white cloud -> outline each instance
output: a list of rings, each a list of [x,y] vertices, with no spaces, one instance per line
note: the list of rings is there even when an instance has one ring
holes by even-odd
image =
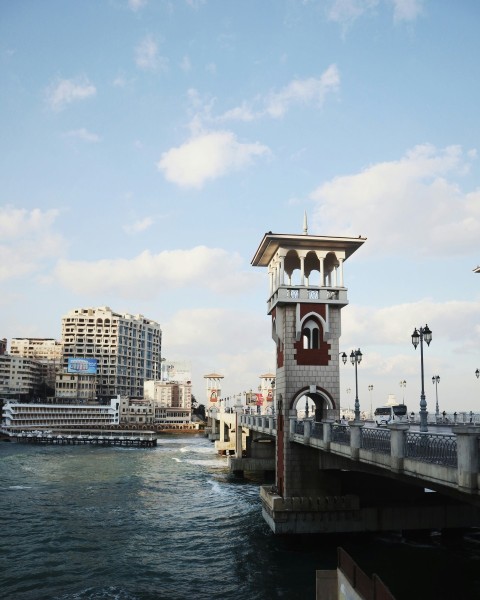
[[[96,133],[90,132],[84,128],[81,128],[76,130],[72,130],[65,133],[65,136],[77,138],[83,141],[94,143],[98,142],[102,139]]]
[[[348,26],[364,15],[373,13],[382,3],[378,0],[333,0],[327,10],[328,19],[344,26]],[[412,21],[416,19],[423,11],[423,0],[384,0],[383,3],[390,7],[393,6],[393,17],[395,22]]]
[[[61,110],[71,103],[79,100],[83,100],[96,95],[96,87],[85,77],[83,76],[76,79],[66,79],[58,80],[50,85],[46,91],[46,99],[48,104],[52,110],[57,111]]]
[[[209,290],[215,293],[233,293],[247,289],[248,282],[256,277],[252,272],[242,272],[242,261],[238,254],[230,254],[223,250],[199,246],[189,250],[166,251],[156,254],[146,251],[131,259],[106,259],[95,261],[60,261],[54,271],[59,282],[68,289],[79,294],[94,294],[99,295],[114,294],[119,297],[147,299],[161,295],[163,290],[185,288],[191,291],[195,287]]]
[[[180,68],[185,72],[190,72],[191,70],[191,62],[189,57],[188,56],[184,56],[180,64]]]
[[[411,21],[415,20],[418,16],[422,14],[423,10],[423,0],[392,0],[394,7],[394,19],[396,22],[405,21]]]
[[[291,82],[280,92],[271,94],[268,99],[265,112],[273,118],[278,118],[283,116],[291,105],[298,104],[308,105],[312,104],[318,107],[322,106],[327,93],[337,91],[340,83],[340,78],[337,65],[331,65],[319,78],[297,79]]]
[[[258,97],[252,102],[244,102],[238,106],[228,110],[215,120],[220,121],[233,120],[250,121],[267,116],[277,119],[283,117],[290,108],[296,105],[322,107],[327,94],[338,91],[340,84],[340,75],[336,65],[330,65],[320,77],[316,78],[295,79],[289,82],[282,90]]]
[[[143,70],[149,70],[156,71],[154,70],[166,71],[168,68],[168,61],[166,58],[159,55],[158,45],[152,36],[148,35],[138,45],[135,50],[135,59],[138,67]]]
[[[136,234],[146,230],[151,227],[154,223],[154,219],[151,217],[146,217],[142,219],[129,224],[124,226],[124,230],[129,234]]]
[[[251,163],[253,159],[269,153],[269,148],[257,142],[253,143],[240,143],[232,132],[224,131],[217,131],[201,134],[192,138],[179,147],[173,148],[162,154],[157,166],[163,172],[166,179],[182,187],[191,188],[201,188],[206,181],[218,178],[231,171],[243,168]]]
[[[275,347],[270,335],[271,326],[269,317],[258,312],[251,313],[237,309],[233,310],[222,308],[194,308],[177,312],[162,326],[163,338],[168,341],[168,359],[196,356],[192,366],[192,376],[198,390],[202,389],[202,383],[205,373],[217,372],[225,377],[222,392],[223,397],[234,395],[258,386],[259,376],[263,373],[274,370],[275,358]],[[205,402],[204,397],[197,395],[197,400],[201,403]]]
[[[333,0],[328,11],[328,18],[332,21],[346,25],[354,21],[366,13],[376,8],[379,4],[379,0]]]
[[[464,253],[477,248],[480,230],[479,190],[464,195],[457,183],[448,179],[468,172],[469,164],[460,147],[454,146],[439,150],[430,145],[421,145],[414,148],[398,161],[385,162],[370,166],[358,174],[337,177],[316,189],[310,196],[317,203],[311,224],[325,231],[325,227],[337,234],[354,236],[361,235],[369,238],[367,252],[398,253],[405,255],[417,254],[430,255],[451,255]]]
[[[146,6],[148,0],[128,0],[128,5],[131,10],[135,12],[139,11],[141,9]]]
[[[16,278],[38,271],[42,267],[44,260],[57,257],[64,251],[65,243],[62,237],[53,231],[53,226],[59,214],[57,210],[43,211],[37,208],[29,211],[12,207],[13,206],[0,206],[0,281]]]

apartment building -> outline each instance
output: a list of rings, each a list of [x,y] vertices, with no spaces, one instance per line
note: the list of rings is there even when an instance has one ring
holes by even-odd
[[[62,344],[54,339],[52,338],[12,338],[10,345],[10,354],[14,356],[20,356],[37,360],[46,360],[60,362],[62,358]]]
[[[42,397],[51,396],[55,393],[55,382],[56,376],[62,365],[62,343],[52,338],[12,338],[10,345],[10,355],[30,358],[42,364],[42,382],[43,386],[42,393]]]
[[[15,397],[32,399],[41,395],[43,378],[42,364],[35,360],[18,356],[13,356],[9,354],[0,355],[0,397],[7,398]]]
[[[71,310],[62,319],[63,373],[69,373],[69,361],[81,358],[97,360],[96,385],[96,397],[104,401],[118,395],[137,398],[142,398],[144,393],[144,381],[160,376],[162,331],[158,323],[143,316],[115,312],[109,307],[99,307],[95,308],[82,308]]]

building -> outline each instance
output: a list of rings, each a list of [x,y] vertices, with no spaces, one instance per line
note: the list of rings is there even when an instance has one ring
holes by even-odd
[[[0,397],[8,398],[27,399],[37,398],[41,395],[42,379],[42,364],[38,361],[32,359],[19,356],[13,356],[9,354],[4,354],[0,356]]]
[[[120,423],[123,425],[128,425],[143,426],[153,423],[153,404],[151,400],[124,397],[120,397]]]
[[[14,356],[20,356],[37,360],[47,360],[61,362],[62,358],[62,344],[54,339],[50,338],[12,338],[10,346],[10,354]]]
[[[41,398],[55,395],[55,382],[56,376],[62,365],[62,344],[54,339],[50,338],[12,338],[10,346],[10,354],[13,356],[20,356],[26,358],[30,358],[38,362],[42,365],[42,384],[40,392]]]
[[[7,401],[4,405],[2,411],[2,428],[10,432],[21,430],[81,428],[85,429],[102,426],[119,425],[119,398],[113,398],[108,405],[90,405],[58,404],[23,403],[14,401]]]
[[[158,424],[165,423],[190,423],[192,412],[192,396],[191,389],[192,387],[190,379],[184,382],[174,381],[165,381],[151,380],[144,383],[144,398],[152,403],[154,414],[154,422]]]
[[[74,359],[97,359],[97,372],[92,374],[96,379],[95,391],[97,399],[105,401],[117,395],[138,398],[143,397],[144,380],[155,379],[160,373],[162,332],[158,323],[142,316],[115,312],[109,307],[74,309],[62,317],[63,372],[73,374],[71,366]],[[87,384],[88,394],[92,391],[93,381],[80,381],[78,387],[73,380],[73,387],[81,390],[81,383]],[[75,372],[81,378],[91,374]],[[63,394],[62,386],[58,385],[58,395]]]
[[[7,350],[7,339],[5,338],[1,338],[0,341],[0,355],[2,355],[6,354]]]

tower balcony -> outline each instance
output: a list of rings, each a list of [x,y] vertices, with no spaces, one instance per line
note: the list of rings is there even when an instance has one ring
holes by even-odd
[[[334,305],[340,307],[348,305],[347,288],[343,287],[336,287],[328,286],[324,287],[316,286],[288,285],[281,285],[273,292],[268,301],[268,313],[278,304],[310,303],[315,304],[321,303]]]

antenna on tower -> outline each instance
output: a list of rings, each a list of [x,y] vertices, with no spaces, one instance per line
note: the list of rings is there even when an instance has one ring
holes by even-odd
[[[305,210],[304,215],[303,233],[305,235],[309,234],[308,233],[307,216],[306,212]]]

